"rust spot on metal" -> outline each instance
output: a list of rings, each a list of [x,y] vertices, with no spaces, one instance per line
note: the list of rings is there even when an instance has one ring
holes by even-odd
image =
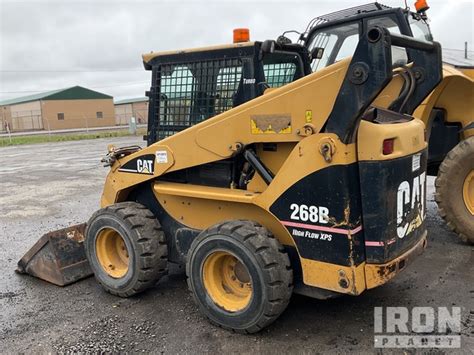
[[[79,243],[83,243],[85,241],[84,230],[75,229],[66,233],[67,238],[75,241]]]
[[[18,263],[17,272],[29,274],[57,285],[62,286],[69,284],[91,275],[92,273],[85,254],[84,245],[85,236],[84,236],[86,224],[84,223],[44,234],[23,257]]]
[[[396,262],[390,264],[382,266],[381,267],[377,269],[377,274],[380,278],[384,280],[390,278],[390,274],[391,274],[396,271],[397,267],[396,268],[397,264]]]
[[[333,224],[331,227],[334,228],[345,226],[351,228],[355,227],[350,223],[350,211],[351,213],[350,206],[350,202],[348,199],[346,202],[346,206],[344,210],[344,218],[343,220],[338,222],[334,217],[329,217],[327,221]]]

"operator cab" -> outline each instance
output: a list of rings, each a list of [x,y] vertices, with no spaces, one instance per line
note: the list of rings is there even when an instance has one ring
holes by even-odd
[[[158,53],[144,54],[144,67],[152,72],[152,85],[147,94],[150,98],[147,135],[144,137],[150,145],[168,138],[186,129],[239,106],[262,95],[270,89],[275,89],[297,80],[311,73],[308,51],[302,44],[278,43],[272,40],[251,42],[247,40],[227,45]],[[227,159],[184,169],[166,174],[160,180],[184,183],[194,183],[207,186],[246,189],[255,172],[254,164],[261,165],[253,152],[247,151]],[[260,125],[256,125],[253,130],[259,130]],[[267,172],[268,178],[271,179],[271,172]]]
[[[149,145],[173,135],[187,128],[240,105],[261,95],[269,88],[277,88],[294,81],[311,73],[307,48],[300,44],[282,44],[274,41],[256,42],[247,41],[223,46],[209,47],[171,52],[151,53],[144,56],[144,65],[147,70],[152,70],[152,85],[147,94],[150,98],[147,140]]]
[[[391,33],[404,35],[428,42],[432,42],[433,38],[429,27],[428,20],[424,12],[420,13],[409,11],[411,9],[393,8],[377,3],[365,5],[351,8],[317,17],[310,22],[306,30],[300,37],[299,42],[303,43],[312,54],[311,67],[313,71],[317,71],[353,54],[361,36],[370,28],[377,26],[387,28]],[[394,65],[403,65],[407,63],[407,54],[405,50],[399,47],[392,47],[392,59]]]
[[[399,34],[414,38],[423,42],[432,43],[433,38],[425,11],[428,9],[426,2],[418,0],[415,5],[417,12],[410,11],[410,8],[392,8],[376,2],[343,10],[314,18],[308,25],[304,33],[300,35],[299,42],[309,49],[311,71],[315,72],[353,55],[361,36],[374,26],[384,27],[394,34]],[[445,125],[445,110],[437,110],[427,127],[429,142],[429,156],[428,161],[430,172],[436,174],[440,161],[459,141],[459,125]],[[392,46],[392,66],[397,67],[404,67],[410,60],[410,49]],[[443,146],[438,142],[444,142]]]

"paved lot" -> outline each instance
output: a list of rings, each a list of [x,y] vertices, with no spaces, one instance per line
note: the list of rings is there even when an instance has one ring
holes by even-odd
[[[416,260],[408,269],[389,284],[356,297],[344,297],[327,301],[320,301],[300,296],[294,296],[287,310],[274,325],[259,334],[247,336],[235,334],[213,327],[198,312],[187,290],[183,274],[178,270],[140,297],[121,299],[107,294],[90,278],[65,288],[56,287],[30,277],[17,275],[13,271],[19,258],[42,234],[50,230],[85,221],[98,206],[103,181],[108,169],[102,167],[99,161],[109,143],[120,145],[141,143],[138,138],[117,138],[15,147],[0,148],[0,353],[33,352],[105,351],[185,353],[221,352],[263,353],[373,352],[373,306],[462,306],[462,353],[472,353],[474,346],[474,269],[473,248],[460,242],[453,233],[449,232],[437,215],[432,193],[433,179],[429,180],[428,210],[429,245],[424,255]]]

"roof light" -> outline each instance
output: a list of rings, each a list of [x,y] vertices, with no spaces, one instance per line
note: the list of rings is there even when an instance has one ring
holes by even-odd
[[[238,28],[233,30],[233,43],[249,42],[250,40],[249,29],[247,28]]]
[[[417,0],[415,3],[415,7],[418,13],[422,13],[428,10],[429,8],[428,4],[427,4],[426,0]]]

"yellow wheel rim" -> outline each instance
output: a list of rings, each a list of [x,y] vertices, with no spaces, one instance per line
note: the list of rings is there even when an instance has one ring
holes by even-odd
[[[251,279],[248,271],[244,264],[240,261],[232,254],[224,251],[218,251],[209,255],[206,259],[203,266],[203,280],[206,291],[215,304],[227,311],[232,312],[236,312],[244,309],[250,302],[252,295],[252,290]]]
[[[121,278],[127,273],[129,264],[129,255],[128,250],[124,241],[120,234],[116,230],[109,228],[105,228],[100,231],[96,240],[96,253],[100,264],[105,272],[110,276],[114,278]]]
[[[467,176],[464,182],[463,189],[463,198],[466,206],[469,211],[473,216],[474,214],[474,170],[467,175]]]

